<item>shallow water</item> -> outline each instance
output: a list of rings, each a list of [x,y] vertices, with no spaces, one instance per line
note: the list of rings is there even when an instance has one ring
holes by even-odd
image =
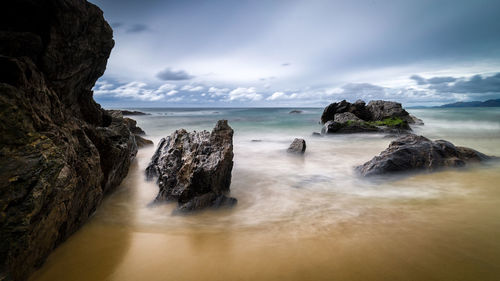
[[[153,115],[133,117],[155,142],[181,127],[191,130],[212,129],[217,119],[228,119],[235,132],[234,142],[235,162],[232,176],[231,195],[238,198],[238,205],[232,210],[210,211],[188,216],[172,216],[173,204],[147,207],[158,191],[155,184],[144,180],[144,172],[155,147],[140,150],[122,186],[107,198],[91,220],[52,254],[43,267],[32,276],[31,280],[500,280],[500,165],[494,164],[428,174],[420,174],[374,182],[358,178],[352,168],[370,159],[385,149],[391,140],[381,135],[354,135],[319,138],[311,136],[311,132],[321,130],[318,121],[322,109],[305,109],[303,114],[287,114],[292,109],[140,109]],[[458,145],[469,146],[487,154],[500,155],[500,108],[464,109],[416,109],[410,111],[427,123],[414,131],[434,139],[446,139]],[[307,140],[307,153],[302,157],[285,154],[286,147],[297,136]]]

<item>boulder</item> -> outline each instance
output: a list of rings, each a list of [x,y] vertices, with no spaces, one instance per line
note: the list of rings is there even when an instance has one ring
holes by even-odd
[[[292,142],[286,152],[298,154],[302,154],[305,152],[306,148],[306,143],[304,139],[296,138],[295,138],[293,142]]]
[[[123,118],[113,116],[104,110],[94,101],[92,89],[96,81],[104,72],[109,55],[114,44],[112,30],[103,17],[102,11],[96,6],[83,0],[7,0],[0,3],[0,139],[0,280],[24,280],[43,263],[52,250],[74,233],[95,211],[106,193],[113,191],[127,174],[129,166],[137,151],[136,142]]]
[[[413,134],[409,134],[401,137],[392,142],[387,149],[381,152],[379,156],[375,156],[374,158],[355,169],[363,176],[370,176],[412,171],[435,171],[442,168],[449,167],[461,167],[465,166],[469,163],[480,162],[491,159],[491,157],[469,148],[456,146],[449,142],[444,140],[440,140],[432,141],[424,137]]]
[[[370,116],[369,112],[366,109],[364,101],[359,101],[353,104],[344,100],[342,101],[333,103],[329,105],[325,108],[321,117],[321,122],[324,124],[329,121],[333,121],[336,113],[341,113],[348,112],[352,113],[359,118],[363,120],[369,120]]]
[[[350,112],[343,112],[345,113],[341,113],[335,114],[334,119],[334,121],[340,123],[344,123],[349,121],[354,122],[361,122],[365,121],[361,119],[352,113]]]
[[[388,118],[395,118],[395,117],[403,119],[409,123],[413,123],[415,121],[410,116],[408,112],[402,107],[401,103],[394,102],[390,101],[378,100],[370,101],[366,107],[370,115],[369,121],[381,121]]]
[[[334,133],[353,133],[376,132],[398,134],[404,134],[411,131],[409,124],[424,124],[421,120],[413,116],[410,116],[407,111],[403,109],[400,103],[385,101],[371,101],[367,106],[363,100],[358,100],[353,104],[344,100],[340,102],[333,103],[326,107],[320,120],[324,125],[322,132],[323,134]]]
[[[146,170],[146,175],[149,180],[156,179],[159,186],[159,192],[154,202],[173,201],[179,203],[176,212],[186,212],[209,208],[215,208],[234,205],[237,201],[226,196],[230,192],[231,174],[233,163],[233,131],[226,120],[219,120],[211,133],[207,131],[197,132],[188,132],[183,129],[177,130],[171,135],[161,140]]]

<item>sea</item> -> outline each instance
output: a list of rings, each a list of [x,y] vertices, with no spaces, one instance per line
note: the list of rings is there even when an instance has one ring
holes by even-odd
[[[189,215],[173,215],[175,204],[150,205],[159,190],[155,182],[146,181],[144,172],[155,150],[155,145],[140,150],[120,188],[107,197],[88,223],[55,250],[30,280],[120,280],[336,280],[500,280],[500,165],[496,162],[430,173],[419,173],[373,180],[361,178],[353,168],[364,163],[384,150],[394,138],[379,134],[333,135],[318,137],[311,134],[321,130],[320,118],[323,108],[131,108],[150,114],[141,116],[131,116],[155,143],[181,128],[191,131],[212,130],[217,120],[226,119],[234,130],[234,167],[232,172],[231,195],[239,200],[233,209],[210,210]],[[500,156],[500,108],[428,108],[408,110],[423,121],[425,125],[413,127],[414,133],[433,139],[444,139],[460,146],[470,147],[486,154]],[[306,139],[307,149],[304,155],[290,155],[285,151],[294,138]],[[301,110],[301,114],[289,114],[293,110]]]

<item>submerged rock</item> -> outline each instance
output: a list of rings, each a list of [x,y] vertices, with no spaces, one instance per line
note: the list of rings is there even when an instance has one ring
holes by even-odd
[[[177,130],[171,135],[161,140],[155,153],[145,173],[148,179],[156,179],[160,190],[154,202],[169,201],[178,201],[177,211],[183,212],[204,209],[209,207],[214,208],[236,205],[237,200],[226,196],[230,192],[231,175],[233,164],[233,131],[226,120],[219,120],[211,133],[207,131],[197,132],[188,132],[183,129]]]
[[[92,89],[96,81],[104,72],[109,55],[114,44],[112,30],[103,17],[102,11],[94,5],[82,0],[8,0],[0,2],[0,197],[0,280],[23,280],[45,261],[50,252],[73,233],[93,214],[105,194],[115,189],[126,175],[130,164],[137,151],[136,142],[123,118],[115,117],[102,109],[93,99]]]
[[[302,154],[305,152],[306,148],[306,143],[304,139],[296,138],[295,138],[293,142],[292,142],[286,152],[298,154]]]
[[[440,140],[432,141],[422,136],[410,134],[399,138],[391,143],[388,148],[372,159],[362,165],[356,167],[356,169],[362,176],[372,176],[399,172],[420,170],[427,171],[434,171],[446,167],[462,167],[469,163],[475,162],[479,162],[491,159],[493,158],[470,148],[456,146],[449,142],[444,140]]]
[[[301,110],[293,110],[288,113],[290,114],[300,114],[304,112]]]

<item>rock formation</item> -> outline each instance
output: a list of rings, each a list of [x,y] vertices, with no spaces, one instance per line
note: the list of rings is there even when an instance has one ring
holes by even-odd
[[[292,110],[288,113],[291,114],[300,114],[304,112],[301,110]]]
[[[403,109],[400,103],[379,100],[369,102],[367,106],[364,101],[359,100],[354,103],[350,103],[344,100],[340,102],[333,103],[326,107],[321,117],[321,121],[324,125],[322,134],[337,133],[381,132],[388,133],[405,133],[412,130],[409,125],[418,122],[423,124],[421,120],[415,117],[410,115],[407,111]]]
[[[177,211],[185,212],[198,210],[210,207],[215,208],[234,205],[238,200],[225,196],[230,192],[231,174],[233,163],[233,131],[226,120],[219,120],[211,133],[207,131],[197,132],[188,132],[183,129],[177,130],[171,135],[161,140],[155,153],[145,173],[148,179],[156,179],[160,190],[154,202],[169,201],[178,201]]]
[[[150,145],[154,145],[152,141],[144,138],[143,136],[146,134],[141,128],[137,126],[137,122],[134,120],[130,118],[123,117],[123,111],[117,110],[107,110],[108,113],[114,117],[118,118],[122,118],[132,134],[134,135],[135,141],[137,145],[139,148]]]
[[[388,148],[372,159],[360,166],[356,167],[357,171],[364,176],[371,176],[399,172],[420,170],[421,171],[434,171],[446,167],[462,167],[472,162],[479,162],[493,158],[470,148],[456,146],[449,142],[444,140],[440,140],[432,141],[422,136],[412,134],[408,134],[399,138],[391,143]]]
[[[133,111],[125,110],[121,110],[121,112],[123,116],[134,115],[150,115],[149,113],[145,113],[140,111]]]
[[[302,154],[305,152],[306,148],[306,143],[304,139],[295,138],[293,142],[292,142],[286,152],[298,154]]]
[[[92,88],[97,80],[104,72],[110,52],[114,45],[112,30],[103,17],[102,11],[98,7],[83,0],[7,0],[0,3],[0,226],[0,280],[25,280],[34,269],[42,264],[49,253],[84,223],[95,210],[105,194],[117,187],[128,172],[130,162],[136,154],[137,148],[134,138],[123,118],[110,115],[93,100]]]

